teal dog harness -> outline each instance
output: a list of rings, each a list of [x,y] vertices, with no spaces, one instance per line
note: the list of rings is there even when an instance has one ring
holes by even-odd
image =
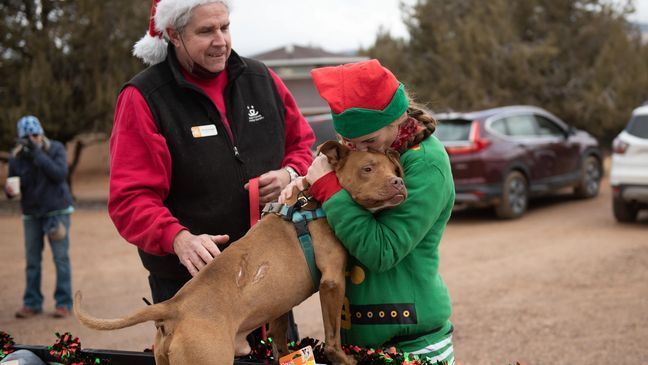
[[[285,204],[273,203],[267,203],[262,212],[264,215],[268,213],[273,213],[279,216],[284,220],[292,222],[296,230],[297,236],[309,269],[315,290],[319,290],[319,285],[321,277],[321,273],[318,269],[316,265],[314,250],[311,235],[308,229],[308,223],[317,219],[326,217],[323,209],[320,206],[313,210],[307,210],[301,209],[310,201],[305,197],[301,195],[296,204],[291,206]]]

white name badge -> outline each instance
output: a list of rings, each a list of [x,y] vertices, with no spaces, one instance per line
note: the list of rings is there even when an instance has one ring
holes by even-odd
[[[191,128],[191,131],[194,138],[199,138],[211,136],[214,136],[218,134],[216,127],[213,123],[209,125],[195,126]]]

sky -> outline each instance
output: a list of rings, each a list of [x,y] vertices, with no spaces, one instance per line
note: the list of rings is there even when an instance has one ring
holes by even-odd
[[[242,56],[249,56],[290,44],[306,46],[317,46],[332,52],[343,52],[371,46],[380,27],[390,31],[393,37],[407,37],[406,29],[402,22],[399,6],[402,0],[230,0],[232,7],[230,16],[233,48]],[[629,19],[648,23],[648,0],[635,0],[636,13]],[[406,5],[414,4],[417,0],[403,0]]]

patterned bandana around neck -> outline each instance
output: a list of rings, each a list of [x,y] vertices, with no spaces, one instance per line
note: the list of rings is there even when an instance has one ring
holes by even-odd
[[[413,117],[408,117],[407,121],[402,124],[399,129],[398,134],[394,142],[392,143],[391,148],[395,150],[400,152],[401,147],[409,140],[414,137],[414,136],[419,130],[419,125],[416,119],[412,118]]]

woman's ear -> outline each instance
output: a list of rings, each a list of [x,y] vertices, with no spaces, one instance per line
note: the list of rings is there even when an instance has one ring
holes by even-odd
[[[317,154],[322,154],[326,155],[330,164],[335,168],[349,153],[350,149],[344,145],[336,141],[328,141],[318,146],[317,150]]]

